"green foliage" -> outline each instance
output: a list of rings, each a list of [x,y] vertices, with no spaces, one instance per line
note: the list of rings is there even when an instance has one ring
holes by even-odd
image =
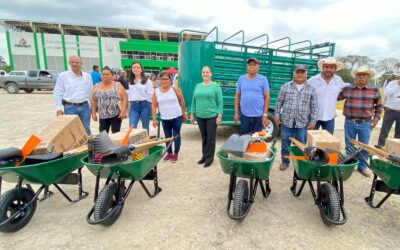
[[[2,70],[6,71],[8,74],[11,70],[10,65],[4,64],[6,65],[2,65],[0,68]]]
[[[336,74],[342,78],[345,83],[348,83],[355,84],[355,80],[352,76],[351,74],[351,70],[347,69],[342,69],[336,72]]]

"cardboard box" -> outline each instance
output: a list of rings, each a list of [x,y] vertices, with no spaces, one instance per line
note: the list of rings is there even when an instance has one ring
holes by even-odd
[[[385,149],[384,149],[386,153],[393,154],[399,156],[400,156],[400,139],[388,138],[386,141]]]
[[[47,153],[62,152],[77,148],[86,144],[88,139],[86,132],[78,115],[62,115],[64,116],[59,116],[44,129],[38,136],[38,137],[42,139],[41,143],[34,150],[33,154],[42,154]]]
[[[144,142],[147,137],[147,130],[145,129],[133,129],[130,134],[128,140],[128,145],[133,144],[139,144]],[[116,133],[112,134],[109,135],[111,139],[115,146],[120,146],[122,140],[125,136],[126,135],[126,131]],[[138,151],[145,157],[149,155],[149,150],[147,149],[146,150]],[[127,161],[132,161],[132,157],[129,158],[131,159]]]
[[[145,129],[133,129],[130,134],[128,140],[128,145],[133,144],[137,144],[143,142],[147,136],[147,130]],[[114,145],[118,146],[122,145],[121,144],[122,139],[125,137],[127,131],[122,131],[117,133],[111,134],[109,134],[109,136],[114,144]]]
[[[340,140],[329,133],[328,131],[324,130],[308,130],[307,133],[307,145],[309,146],[313,146],[322,149],[322,150],[331,149],[339,151],[341,147]]]

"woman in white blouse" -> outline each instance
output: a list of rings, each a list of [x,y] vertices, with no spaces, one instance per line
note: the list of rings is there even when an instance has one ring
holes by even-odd
[[[127,89],[128,99],[130,103],[129,122],[130,127],[137,128],[138,123],[141,119],[143,129],[144,128],[149,132],[149,125],[151,117],[151,105],[152,97],[154,90],[151,80],[146,77],[144,73],[142,65],[138,62],[134,62],[131,66],[131,71],[130,71],[128,80],[129,82],[129,88]]]

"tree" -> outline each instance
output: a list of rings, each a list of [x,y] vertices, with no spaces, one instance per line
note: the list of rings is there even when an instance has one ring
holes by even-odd
[[[347,69],[354,70],[356,70],[359,66],[363,65],[367,65],[369,66],[373,65],[373,61],[374,62],[371,58],[367,56],[352,55],[348,55],[343,57],[338,57],[338,59],[344,62]]]
[[[6,64],[2,66],[1,65],[0,69],[6,71],[8,74],[11,70],[11,69],[9,65]]]
[[[379,85],[383,86],[383,85],[390,76],[394,73],[398,73],[398,69],[400,65],[400,60],[395,58],[386,58],[384,59],[379,61],[376,65],[379,77],[378,80]]]
[[[353,78],[351,74],[351,70],[349,69],[342,69],[338,71],[337,70],[336,74],[341,77],[344,82],[347,83],[355,84],[355,79]]]

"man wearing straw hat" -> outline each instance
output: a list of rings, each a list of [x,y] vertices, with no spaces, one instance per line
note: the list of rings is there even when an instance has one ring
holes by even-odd
[[[318,66],[321,71],[321,73],[314,76],[307,81],[316,89],[316,93],[318,97],[318,113],[317,118],[318,120],[315,126],[316,129],[323,128],[333,135],[335,126],[336,104],[338,95],[347,84],[343,82],[342,78],[334,73],[344,67],[344,63],[340,61],[333,57],[328,57],[318,60]]]
[[[377,124],[381,115],[383,106],[381,100],[380,94],[377,87],[367,84],[369,80],[374,78],[375,74],[376,74],[374,70],[369,68],[366,66],[361,66],[350,74],[356,79],[356,85],[349,85],[344,87],[338,98],[340,100],[345,99],[343,114],[346,117],[344,126],[345,132],[346,153],[351,154],[351,139],[357,139],[364,144],[368,144],[370,139],[371,131]],[[367,166],[365,161],[368,157],[368,153],[362,150],[359,161],[358,170],[364,177],[370,177],[370,174],[366,167]]]

